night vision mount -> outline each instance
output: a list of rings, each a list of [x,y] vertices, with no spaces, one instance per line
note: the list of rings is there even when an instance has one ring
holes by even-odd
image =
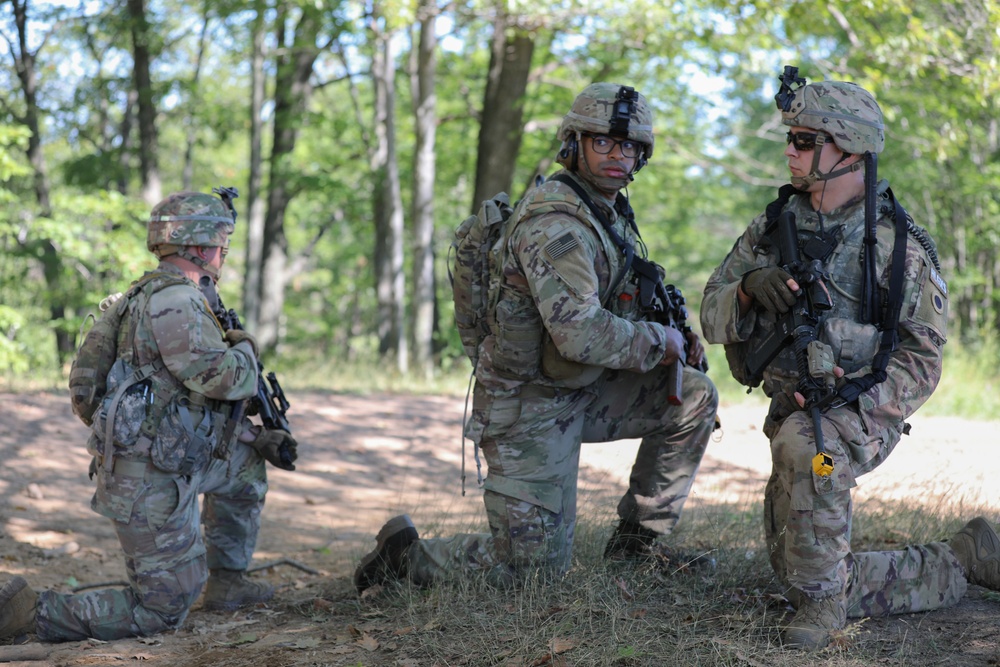
[[[219,196],[232,214],[234,225],[238,216],[234,205],[233,200],[239,196],[237,187],[231,187],[219,186],[212,189],[213,194],[215,194]]]
[[[783,71],[783,73],[778,77],[781,85],[775,97],[776,104],[778,109],[784,112],[790,111],[792,101],[798,88],[806,84],[806,78],[798,76],[798,67],[785,65]]]
[[[621,86],[617,94],[612,110],[612,115],[610,121],[610,131],[611,135],[616,136],[627,137],[629,129],[630,120],[632,115],[635,111],[638,94],[633,87],[627,86]]]

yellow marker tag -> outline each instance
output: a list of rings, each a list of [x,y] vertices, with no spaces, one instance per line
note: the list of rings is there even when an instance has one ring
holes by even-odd
[[[834,462],[832,458],[824,452],[819,452],[812,460],[813,471],[819,476],[823,477],[831,475],[834,470]]]

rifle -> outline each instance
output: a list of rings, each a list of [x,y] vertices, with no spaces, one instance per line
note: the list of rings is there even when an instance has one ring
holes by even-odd
[[[286,413],[290,405],[273,371],[266,374],[266,383],[263,365],[258,358],[258,377],[256,393],[250,400],[249,415],[259,414],[264,427],[270,430],[280,429],[290,433],[290,427],[286,417]],[[219,296],[214,283],[209,276],[201,276],[199,286],[213,312],[224,329],[245,330],[234,309],[226,309]],[[292,459],[284,444],[279,451],[280,460],[287,465],[291,465]],[[241,401],[240,410],[234,413],[234,419],[239,418],[245,403]]]
[[[684,338],[684,357],[678,359],[668,368],[668,403],[679,406],[682,402],[682,367],[688,357],[690,344],[687,336],[693,329],[687,324],[688,312],[685,305],[686,301],[680,290],[672,284],[664,285],[659,271],[653,263],[639,258],[633,258],[633,267],[640,279],[640,307],[647,320],[656,322],[676,329],[681,332]],[[699,365],[693,367],[702,372],[708,372],[708,362],[703,358]]]
[[[273,371],[265,376],[262,364],[258,358],[258,378],[256,394],[250,401],[249,415],[260,414],[263,427],[272,430],[278,429],[292,433],[285,415],[290,405]],[[211,309],[225,330],[245,330],[235,310],[225,308],[214,283],[209,276],[201,276],[199,286]],[[230,212],[235,226],[237,215],[233,200],[239,196],[237,187],[214,187],[212,192],[220,197]],[[279,451],[280,460],[287,465],[292,465],[291,454],[283,444]],[[240,402],[238,410],[234,412],[233,421],[239,419],[245,407],[245,402]]]
[[[826,454],[820,419],[823,402],[834,394],[834,377],[832,371],[835,364],[830,348],[817,340],[817,332],[820,314],[833,306],[822,279],[826,276],[819,259],[804,263],[799,253],[797,229],[793,212],[785,211],[776,220],[776,233],[781,267],[790,274],[800,287],[795,304],[777,320],[774,330],[753,350],[747,355],[746,368],[749,386],[754,387],[760,383],[765,369],[782,350],[791,345],[795,355],[798,374],[797,391],[805,397],[805,407],[810,413],[813,422],[817,451],[813,461],[813,469],[820,477],[833,473],[833,459]]]

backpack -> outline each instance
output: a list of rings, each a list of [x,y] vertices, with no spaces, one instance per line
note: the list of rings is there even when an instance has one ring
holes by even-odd
[[[168,276],[167,280],[160,281],[154,291],[170,285],[186,282],[184,278],[160,272],[151,272],[134,282],[126,292],[113,294],[100,302],[99,308],[102,312],[84,338],[71,365],[69,380],[70,399],[73,412],[88,426],[93,425],[94,417],[107,391],[107,378],[118,356],[118,340],[122,321],[129,308],[129,303],[153,278]],[[93,314],[89,314],[81,327],[81,331],[89,319],[94,318]]]
[[[469,216],[457,228],[449,252],[448,272],[452,290],[456,323],[465,352],[475,368],[478,360],[479,346],[490,333],[488,311],[499,289],[499,258],[508,220],[513,212],[508,194],[502,192],[483,202],[478,213]]]

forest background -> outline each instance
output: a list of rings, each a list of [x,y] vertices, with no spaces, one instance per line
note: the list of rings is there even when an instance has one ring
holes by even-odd
[[[885,114],[887,142],[878,166],[914,219],[933,234],[951,295],[945,399],[935,398],[937,412],[1000,419],[1000,398],[993,391],[1000,347],[995,341],[1000,312],[1000,4],[997,0],[784,0],[689,0],[685,2],[586,0],[426,0],[367,2],[324,0],[92,0],[88,2],[0,0],[0,382],[11,389],[64,381],[83,321],[103,298],[156,264],[145,248],[145,221],[152,205],[172,191],[237,186],[239,218],[221,289],[225,303],[236,308],[287,386],[343,388],[376,367],[385,375],[433,382],[469,374],[454,324],[446,259],[454,228],[484,199],[501,190],[519,198],[538,175],[553,173],[557,125],[578,91],[592,81],[611,81],[635,86],[654,106],[656,143],[653,157],[628,190],[649,252],[684,294],[696,328],[702,288],[739,233],[786,181],[784,131],[773,101],[783,64],[797,65],[810,82],[830,78],[854,81],[874,92]],[[720,350],[712,349],[713,376],[725,391],[734,391]]]

